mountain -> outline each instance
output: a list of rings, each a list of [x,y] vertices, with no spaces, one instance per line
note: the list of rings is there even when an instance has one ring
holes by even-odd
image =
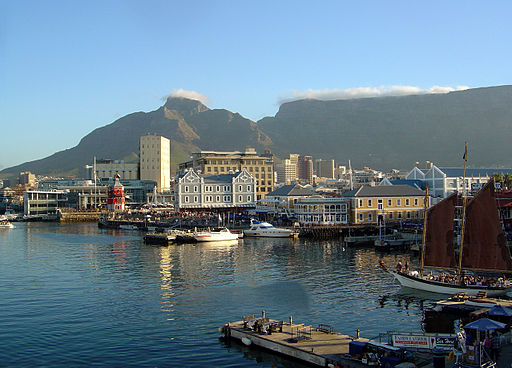
[[[469,163],[474,167],[494,167],[499,166],[512,167],[510,144],[512,136],[512,85],[464,90],[443,94],[431,94],[329,101],[301,100],[283,104],[276,115],[258,121],[260,128],[270,136],[273,142],[273,153],[280,154],[294,152],[311,155],[315,158],[333,158],[346,164],[350,158],[354,167],[369,166],[373,168],[388,168],[411,169],[416,161],[423,162],[428,160],[439,166],[461,166],[465,140],[469,142]]]
[[[206,150],[239,150],[249,146],[261,150],[265,149],[272,143],[269,137],[261,131],[256,123],[238,114],[222,109],[210,109],[198,101],[181,98],[169,98],[164,105],[157,110],[148,113],[138,112],[127,115],[108,125],[96,129],[81,139],[78,145],[72,148],[58,152],[46,158],[25,163],[3,170],[2,174],[17,174],[22,171],[30,171],[34,173],[47,175],[56,174],[77,175],[80,168],[88,164],[92,164],[94,155],[98,158],[123,159],[128,162],[138,160],[138,153],[139,137],[148,133],[160,135],[171,139],[171,157],[173,166],[187,158],[191,152],[201,149]]]
[[[96,129],[84,137],[78,145],[45,158],[5,169],[0,172],[1,176],[14,175],[27,170],[39,174],[77,174],[80,167],[92,163],[94,157],[136,161],[138,157],[138,139],[149,132],[171,138],[171,151],[173,168],[196,150],[243,150],[247,147],[254,147],[260,152],[268,148],[281,157],[288,153],[299,153],[325,159],[333,158],[342,163],[351,160],[354,167],[367,166],[380,169],[409,169],[417,162],[431,161],[440,166],[461,166],[464,142],[469,140],[469,162],[472,167],[512,167],[512,156],[509,148],[512,136],[512,85],[473,89],[442,94],[432,94],[325,101],[315,100],[301,100],[282,104],[277,114],[255,122],[224,109],[210,109],[198,101],[181,98],[169,98],[159,109],[149,112],[138,112],[127,115],[108,125]]]

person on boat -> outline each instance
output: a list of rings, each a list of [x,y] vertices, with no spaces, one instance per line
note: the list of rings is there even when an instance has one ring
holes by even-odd
[[[405,273],[408,273],[409,271],[409,264],[407,260],[405,263]]]
[[[396,267],[396,271],[399,273],[401,273],[402,269],[402,264],[401,260],[399,260]]]

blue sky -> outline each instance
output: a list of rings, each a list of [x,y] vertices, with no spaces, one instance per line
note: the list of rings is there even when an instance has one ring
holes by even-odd
[[[18,1],[0,0],[0,168],[45,157],[55,152],[75,146],[83,136],[97,128],[135,111],[153,111],[163,104],[162,98],[174,91],[191,91],[206,97],[209,108],[225,108],[255,120],[278,112],[280,101],[304,97],[329,98],[421,90],[438,90],[442,87],[480,87],[511,84],[512,1],[261,1],[116,1],[112,0]]]

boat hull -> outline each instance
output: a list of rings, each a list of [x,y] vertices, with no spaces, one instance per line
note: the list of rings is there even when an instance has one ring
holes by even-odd
[[[244,231],[244,236],[247,237],[261,237],[282,238],[286,238],[294,236],[292,232],[283,232],[279,231],[273,232],[269,232],[249,231]]]
[[[510,286],[504,287],[489,287],[473,285],[452,285],[434,281],[421,279],[410,275],[389,271],[402,286],[429,292],[453,295],[460,292],[463,292],[471,296],[475,296],[480,292],[485,292],[489,297],[502,296],[506,294],[510,290]]]

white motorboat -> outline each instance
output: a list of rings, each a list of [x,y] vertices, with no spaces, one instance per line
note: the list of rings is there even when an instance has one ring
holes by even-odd
[[[0,229],[5,228],[14,228],[14,225],[7,220],[3,220],[1,221],[0,222]]]
[[[239,235],[235,233],[231,233],[229,229],[225,228],[220,229],[211,231],[199,231],[193,233],[193,238],[198,242],[209,242],[228,241],[237,240]]]
[[[274,227],[271,223],[266,222],[252,221],[250,229],[244,231],[244,236],[251,237],[290,237],[294,235],[293,231],[289,229],[279,228]]]

